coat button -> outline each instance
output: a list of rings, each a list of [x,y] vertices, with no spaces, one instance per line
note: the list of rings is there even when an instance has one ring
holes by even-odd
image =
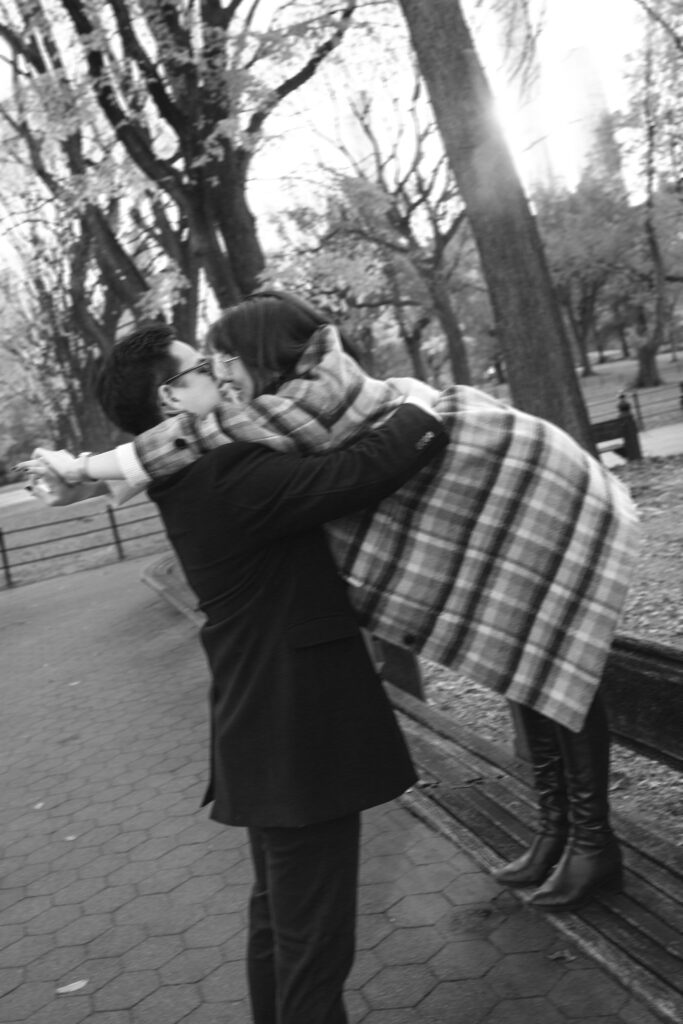
[[[415,645],[416,641],[416,636],[412,634],[406,634],[403,638],[403,644],[407,647],[411,647]]]
[[[174,443],[175,449],[184,449],[188,447],[188,442],[184,438],[180,437],[175,439]]]

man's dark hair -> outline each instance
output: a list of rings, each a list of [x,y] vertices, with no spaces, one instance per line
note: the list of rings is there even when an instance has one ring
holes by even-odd
[[[139,327],[118,341],[104,360],[96,386],[96,396],[106,416],[121,430],[136,435],[158,424],[163,418],[158,401],[158,386],[179,371],[176,361],[169,353],[169,348],[175,337],[174,331],[168,326],[157,323],[150,323]]]

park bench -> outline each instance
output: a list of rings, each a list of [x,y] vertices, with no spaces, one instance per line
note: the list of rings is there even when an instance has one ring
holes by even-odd
[[[619,399],[618,405],[619,415],[611,419],[591,423],[591,432],[592,438],[599,452],[612,451],[626,460],[638,460],[642,458],[642,452],[639,439],[638,426],[632,414],[630,404],[623,393]]]
[[[612,734],[622,744],[655,760],[683,770],[683,650],[659,643],[642,640],[628,634],[616,634],[603,675],[602,688]],[[421,700],[425,700],[419,661],[411,651],[375,638],[373,642],[378,667],[384,679],[399,689]],[[518,734],[514,745],[519,757],[529,760]],[[515,721],[514,708],[511,704],[513,725]]]
[[[529,843],[537,806],[528,764],[517,750],[490,742],[458,722],[456,717],[433,708],[424,699],[420,663],[411,651],[372,639],[373,652],[409,742],[421,782],[401,799],[412,812],[488,869],[516,856]],[[683,1022],[683,850],[648,830],[635,818],[622,819],[616,812],[612,817],[625,851],[626,877],[624,893],[601,896],[575,913],[549,916],[549,923],[605,968],[667,1024]],[[612,732],[624,744],[679,768],[683,767],[683,651],[623,634],[615,638],[602,680]],[[198,626],[204,622],[174,556],[169,553],[144,569],[143,580]],[[498,913],[496,899],[483,909],[473,904],[473,926]]]

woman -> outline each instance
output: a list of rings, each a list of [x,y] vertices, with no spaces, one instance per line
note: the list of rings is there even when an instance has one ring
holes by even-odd
[[[353,604],[363,624],[375,634],[464,673],[517,702],[531,755],[541,820],[536,840],[521,858],[496,873],[505,885],[540,885],[529,901],[548,910],[574,907],[597,891],[621,885],[621,852],[609,825],[608,786],[609,736],[597,688],[628,585],[637,531],[635,510],[620,483],[557,426],[508,407],[473,388],[454,386],[433,399],[450,432],[450,445],[439,467],[429,467],[374,510],[330,525],[328,535],[336,563],[349,584]],[[323,315],[296,297],[263,291],[225,312],[208,333],[208,345],[222,357],[226,400],[208,416],[174,415],[119,452],[129,478],[143,481],[172,473],[210,448],[239,438],[306,452],[342,444],[387,415],[402,399],[401,380],[377,381],[367,376],[349,353],[349,345]],[[88,465],[99,468],[98,455]]]

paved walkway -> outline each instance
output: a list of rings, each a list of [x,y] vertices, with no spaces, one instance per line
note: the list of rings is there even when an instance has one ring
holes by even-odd
[[[676,455],[683,453],[683,422],[681,422],[641,432],[640,437],[642,452],[645,457]]]
[[[206,670],[192,625],[139,582],[144,559],[0,592],[2,679],[0,828],[4,847],[0,883],[0,1022],[35,1024],[242,1024],[249,1021],[244,972],[245,908],[251,875],[243,830],[219,827],[197,809],[205,781],[207,741]],[[656,1024],[653,1014],[542,918],[499,888],[473,860],[397,802],[365,814],[358,957],[347,993],[353,1024]]]

